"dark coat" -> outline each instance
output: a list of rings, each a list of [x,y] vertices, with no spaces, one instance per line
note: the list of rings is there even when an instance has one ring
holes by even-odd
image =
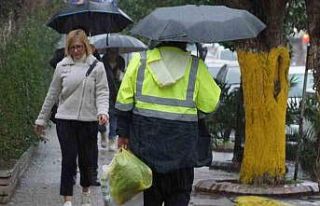
[[[121,82],[117,77],[117,72],[119,71],[124,72],[125,64],[125,63],[124,59],[120,56],[117,57],[117,61],[116,68],[112,69],[109,63],[107,62],[106,57],[105,55],[102,59],[102,61],[104,64],[108,81],[109,91],[109,113],[115,113],[115,105],[118,92]]]
[[[118,112],[118,132],[119,136],[129,137],[129,149],[149,166],[153,170],[159,173],[167,173],[174,170],[184,168],[191,168],[196,166],[197,162],[198,123],[198,122],[173,121],[156,118],[142,116],[130,113],[131,112]]]

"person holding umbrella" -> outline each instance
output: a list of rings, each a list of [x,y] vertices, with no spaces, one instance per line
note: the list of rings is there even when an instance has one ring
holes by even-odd
[[[166,41],[158,44],[155,48],[134,56],[129,64],[118,93],[116,105],[118,117],[118,147],[127,147],[150,167],[153,173],[153,183],[151,188],[144,191],[144,206],[160,206],[164,203],[169,206],[179,205],[187,206],[190,198],[194,176],[194,169],[197,159],[196,148],[198,136],[198,111],[209,113],[213,112],[219,100],[220,89],[211,76],[202,60],[191,55],[186,50],[187,42],[174,42]]]
[[[104,64],[106,71],[110,96],[109,101],[109,131],[107,135],[106,130],[106,125],[99,125],[99,131],[101,135],[101,145],[104,149],[108,145],[108,151],[113,151],[117,148],[114,143],[117,136],[116,132],[117,124],[117,120],[115,112],[115,104],[118,91],[124,71],[125,66],[125,62],[123,58],[119,54],[119,48],[107,48],[105,53],[101,60]],[[108,137],[108,142],[106,141]]]
[[[62,164],[60,190],[60,195],[64,196],[64,206],[71,206],[73,191],[73,179],[77,166],[77,156],[80,173],[80,184],[82,187],[82,206],[90,206],[90,192],[89,188],[92,183],[92,178],[94,155],[95,149],[97,142],[97,119],[100,124],[106,124],[108,120],[108,106],[109,93],[104,65],[93,56],[89,41],[84,31],[80,29],[72,31],[68,34],[65,49],[66,56],[57,65],[46,97],[41,110],[35,123],[35,131],[38,136],[43,136],[45,127],[49,119],[51,110],[55,102],[59,102],[57,112],[55,116],[57,120],[56,125],[57,132],[62,154]]]
[[[203,61],[197,57],[191,56],[186,50],[186,43],[209,43],[256,37],[265,27],[262,22],[247,11],[219,6],[199,5],[184,5],[182,6],[158,8],[145,17],[132,29],[131,33],[139,35],[154,41],[160,42],[155,48],[136,55],[130,61],[120,87],[116,104],[118,120],[118,147],[127,147],[151,168],[153,173],[153,182],[151,188],[144,191],[144,206],[160,206],[164,204],[168,206],[187,206],[190,198],[194,176],[194,167],[203,165],[199,158],[200,136],[204,115],[214,111],[218,103],[221,91],[208,71]]]
[[[57,48],[54,53],[53,57],[50,59],[49,63],[52,68],[55,69],[57,65],[65,56],[65,47],[64,49],[65,41],[65,37],[62,37],[64,38],[60,41],[62,42],[60,46],[62,48]],[[92,164],[93,162],[92,169],[92,186],[100,186],[100,182],[98,180],[98,147],[97,143],[96,142],[95,151],[93,154],[93,159]],[[100,55],[98,51],[93,44],[90,44],[91,50],[92,50],[92,54],[97,60],[101,61],[101,59]],[[56,116],[57,108],[57,104],[55,104],[52,109],[51,114],[50,120],[54,123],[56,123],[55,114]],[[76,179],[77,173],[75,173],[74,176],[74,185],[76,181]],[[87,32],[83,29],[86,33],[87,36]]]

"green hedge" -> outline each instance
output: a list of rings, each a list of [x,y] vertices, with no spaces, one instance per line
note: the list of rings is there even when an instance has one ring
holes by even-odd
[[[33,131],[33,125],[40,109],[46,93],[53,72],[48,63],[49,60],[54,51],[54,45],[59,36],[56,32],[44,25],[49,18],[57,8],[55,4],[51,4],[48,9],[46,4],[46,9],[42,8],[38,8],[33,12],[28,14],[26,18],[19,22],[19,31],[13,34],[8,42],[4,45],[0,45],[0,160],[16,159],[33,143],[37,141]]]

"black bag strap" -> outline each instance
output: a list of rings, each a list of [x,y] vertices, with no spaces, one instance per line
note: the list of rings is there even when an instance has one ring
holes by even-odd
[[[93,63],[92,63],[87,71],[85,77],[86,75],[86,77],[90,75],[90,74],[93,70],[98,62],[97,58],[96,61],[95,59]]]
[[[98,62],[97,58],[95,61],[94,59],[94,61],[89,67],[89,68],[86,73],[85,77],[89,76],[90,74],[93,70]],[[78,87],[79,86],[81,85],[83,81],[81,81],[75,88],[71,93],[73,93]]]

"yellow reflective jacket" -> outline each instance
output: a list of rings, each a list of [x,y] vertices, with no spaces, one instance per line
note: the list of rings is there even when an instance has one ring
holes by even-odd
[[[135,54],[132,58],[122,81],[117,97],[116,108],[121,111],[131,111],[135,114],[145,116],[171,120],[188,121],[198,121],[198,110],[205,113],[210,113],[214,111],[218,103],[221,91],[208,71],[204,62],[196,57],[192,57],[189,53],[174,47],[161,47],[150,50],[145,53]],[[174,70],[173,80],[156,79],[162,73],[156,70],[162,67],[152,67],[153,64],[163,63],[165,54],[172,54],[176,54],[176,58],[186,56],[190,56],[185,63],[179,65],[186,65],[186,68],[181,68],[180,73],[178,69]]]

